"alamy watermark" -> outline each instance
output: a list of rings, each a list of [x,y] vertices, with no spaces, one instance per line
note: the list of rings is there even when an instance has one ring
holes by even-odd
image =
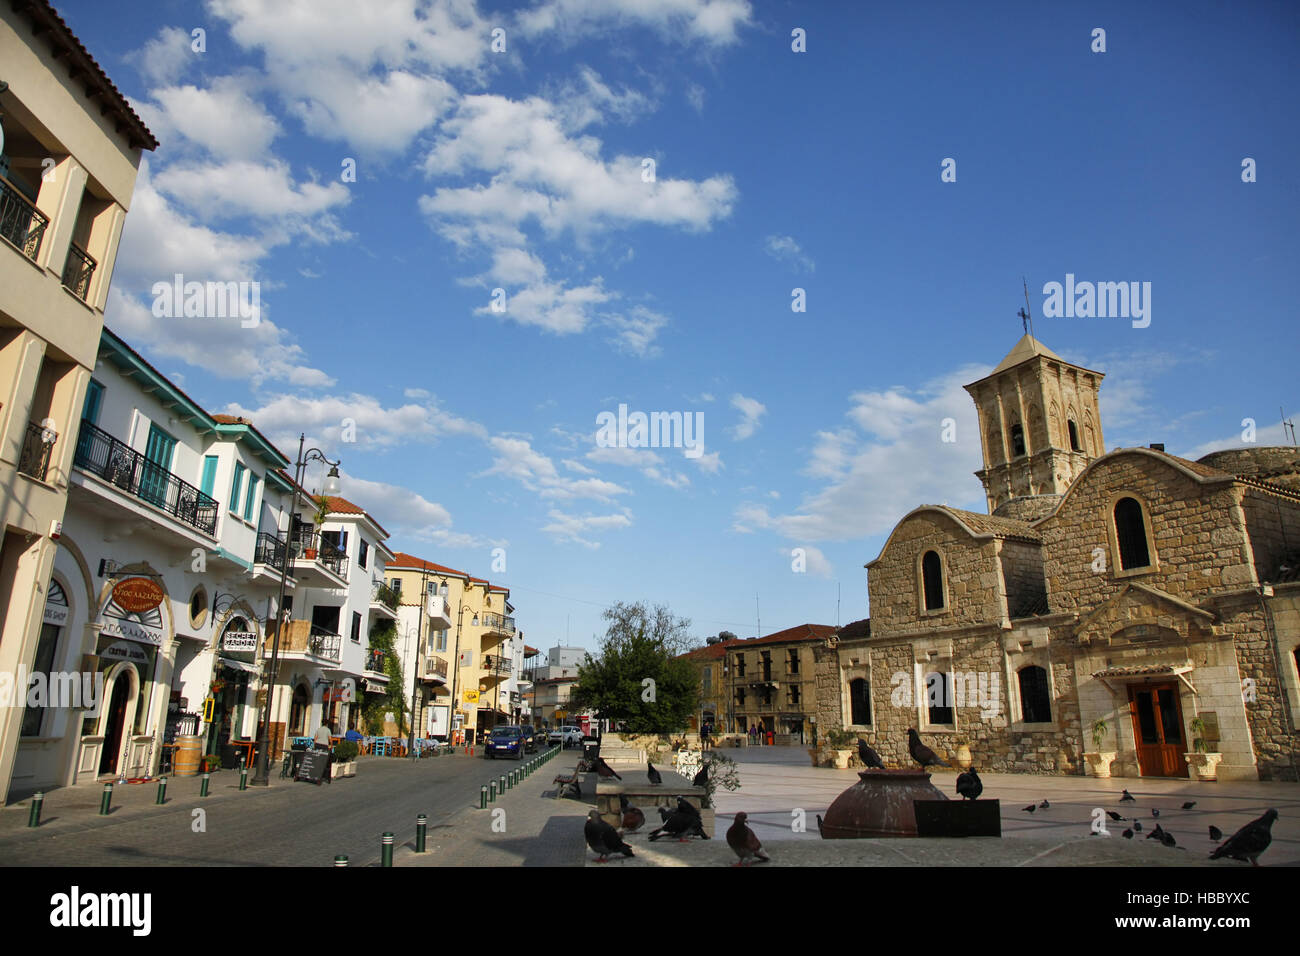
[[[922,696],[928,707],[979,707],[981,716],[985,718],[997,717],[1001,712],[1001,685],[999,672],[967,672],[953,671],[949,673],[931,672],[924,675],[925,690]],[[894,707],[907,708],[913,707],[913,674],[899,670],[891,676],[891,702]]]
[[[626,404],[619,404],[617,414],[609,411],[600,412],[596,417],[596,445],[603,448],[684,448],[686,458],[699,458],[703,453],[703,412],[628,412]]]
[[[1044,316],[1050,318],[1056,317],[1105,318],[1112,317],[1132,319],[1132,328],[1147,328],[1151,321],[1151,282],[1075,282],[1074,274],[1066,273],[1065,283],[1049,282],[1043,286],[1043,293],[1046,297],[1043,308]]]
[[[172,282],[159,281],[153,284],[151,291],[154,297],[151,313],[158,318],[239,318],[241,327],[252,328],[260,324],[260,283],[256,281],[201,282],[197,281],[185,281],[183,274],[176,273]]]
[[[30,673],[23,667],[16,673],[0,671],[0,707],[62,708],[83,709],[87,711],[85,716],[97,717],[103,696],[104,681],[102,672],[65,672],[59,671]]]

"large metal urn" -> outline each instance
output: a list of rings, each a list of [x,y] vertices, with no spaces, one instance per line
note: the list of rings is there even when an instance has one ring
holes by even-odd
[[[829,808],[820,826],[822,839],[841,839],[895,837],[913,837],[917,835],[917,826],[913,802],[919,800],[948,800],[947,796],[930,782],[930,774],[919,770],[870,769],[859,772],[860,781],[840,794]]]

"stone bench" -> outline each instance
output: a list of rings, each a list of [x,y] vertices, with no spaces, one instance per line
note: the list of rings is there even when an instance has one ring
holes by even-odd
[[[658,807],[676,808],[678,796],[683,798],[700,810],[705,832],[714,837],[714,810],[703,806],[707,796],[706,787],[692,785],[691,781],[670,770],[658,767],[664,782],[658,786],[649,783],[643,762],[641,771],[634,775],[625,775],[623,780],[598,778],[596,786],[596,808],[600,811],[602,819],[614,826],[621,826],[620,795],[625,796],[631,806],[639,807],[646,815],[646,823],[641,832],[648,832],[659,827],[661,823]]]

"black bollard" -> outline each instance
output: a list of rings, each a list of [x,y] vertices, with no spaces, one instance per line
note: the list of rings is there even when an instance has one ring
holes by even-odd
[[[416,842],[415,853],[426,853],[427,820],[427,816],[422,813],[417,815],[416,826]]]
[[[113,788],[111,783],[106,783],[101,797],[101,801],[99,815],[109,815]]]
[[[205,772],[201,778],[200,796],[204,797],[208,796],[210,780],[210,774]]]
[[[167,778],[165,776],[159,778],[156,800],[156,805],[163,805],[166,801]]]
[[[334,859],[334,867],[347,867],[349,859],[347,855],[337,855]]]
[[[480,809],[486,809],[488,798],[488,786],[482,786],[480,793]]]
[[[43,792],[38,792],[34,794],[30,808],[29,815],[28,828],[39,828],[43,802]]]
[[[393,867],[393,857],[394,835],[392,832],[385,832],[382,837],[382,846],[381,867]]]

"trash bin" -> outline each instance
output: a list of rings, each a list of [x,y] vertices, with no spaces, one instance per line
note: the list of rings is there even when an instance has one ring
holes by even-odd
[[[771,731],[769,731],[766,736],[768,737],[766,741],[768,746],[774,745],[774,733]]]
[[[599,755],[600,747],[600,743],[597,738],[589,737],[584,737],[583,742],[583,759],[587,761],[594,761]]]

